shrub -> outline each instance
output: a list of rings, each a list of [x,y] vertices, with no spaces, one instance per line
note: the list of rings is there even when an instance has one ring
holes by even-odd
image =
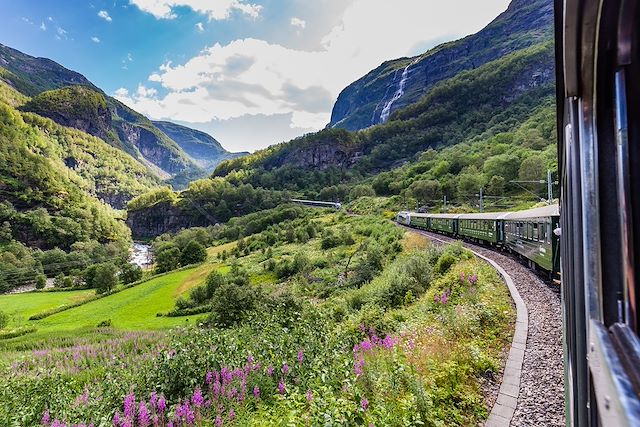
[[[205,248],[202,244],[195,240],[191,240],[184,248],[182,251],[180,260],[182,265],[184,266],[203,262],[207,259],[207,252]]]
[[[104,263],[98,265],[95,270],[95,274],[93,278],[93,286],[97,289],[98,293],[102,293],[109,292],[116,286],[118,282],[117,273],[117,268],[111,263]]]
[[[110,319],[107,319],[103,320],[96,325],[96,327],[100,328],[101,327],[111,327],[112,325],[112,320]]]
[[[439,274],[443,274],[447,272],[456,261],[455,257],[449,253],[443,253],[439,258],[435,265],[435,269]]]
[[[143,273],[142,269],[138,266],[130,263],[125,263],[122,268],[120,275],[120,280],[125,284],[133,283],[142,279]]]
[[[240,322],[245,318],[246,314],[254,309],[259,299],[259,294],[257,290],[247,286],[237,285],[233,283],[228,283],[223,285],[215,291],[212,301],[212,310],[209,318],[209,322],[222,327],[228,327]]]
[[[159,252],[156,256],[156,268],[159,273],[166,272],[174,270],[179,267],[180,263],[181,253],[178,247],[171,247]]]
[[[38,274],[36,277],[36,281],[35,285],[36,289],[44,289],[46,285],[46,281],[47,279],[45,275],[43,274]]]

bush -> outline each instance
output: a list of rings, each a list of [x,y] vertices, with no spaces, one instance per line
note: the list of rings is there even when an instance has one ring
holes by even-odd
[[[204,262],[207,257],[207,252],[205,248],[202,244],[195,240],[191,240],[184,248],[182,251],[180,261],[183,266]]]
[[[120,279],[123,284],[133,283],[142,279],[143,273],[142,269],[137,265],[127,263],[121,268]]]
[[[117,273],[117,268],[111,263],[105,263],[97,265],[93,279],[93,286],[97,289],[98,293],[103,293],[110,292],[116,286],[118,282]]]
[[[174,246],[163,250],[156,255],[156,266],[157,272],[161,273],[171,271],[176,269],[180,266],[181,254],[180,249]]]
[[[448,253],[443,253],[439,258],[435,266],[435,270],[440,274],[446,273],[456,261],[456,258],[452,255]]]
[[[245,318],[246,314],[255,308],[260,296],[259,292],[249,286],[236,285],[232,283],[228,283],[223,285],[215,291],[212,301],[212,311],[209,318],[209,322],[222,327],[228,327],[240,322]]]
[[[46,285],[46,281],[47,279],[45,275],[43,274],[38,274],[36,277],[36,281],[35,285],[36,289],[44,289]]]
[[[112,321],[111,319],[107,319],[100,322],[95,326],[99,328],[102,327],[111,327],[112,325]]]

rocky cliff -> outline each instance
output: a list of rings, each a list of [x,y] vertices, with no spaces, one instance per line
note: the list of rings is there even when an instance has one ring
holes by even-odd
[[[386,62],[343,90],[334,106],[329,126],[353,130],[363,129],[385,121],[396,111],[419,100],[429,89],[439,82],[452,77],[464,71],[474,69],[510,53],[552,38],[553,18],[553,0],[513,0],[506,11],[500,15],[486,27],[477,33],[456,41],[441,45],[419,56],[412,58],[403,58]]]
[[[210,222],[206,222],[202,219],[196,216],[186,213],[179,207],[174,205],[170,202],[161,202],[155,205],[137,210],[129,211],[126,222],[130,229],[134,238],[138,239],[142,239],[155,237],[164,233],[175,232],[185,228],[210,225]]]

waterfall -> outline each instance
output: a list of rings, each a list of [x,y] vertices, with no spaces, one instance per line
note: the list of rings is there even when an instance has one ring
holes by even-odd
[[[419,58],[418,58],[404,68],[398,87],[392,98],[387,102],[381,112],[380,117],[379,123],[383,123],[387,121],[391,113],[391,108],[394,103],[403,96],[407,79],[408,81],[409,70],[411,66],[418,62]]]

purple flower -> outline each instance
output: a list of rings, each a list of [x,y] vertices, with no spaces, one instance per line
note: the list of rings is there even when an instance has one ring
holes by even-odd
[[[443,305],[447,303],[448,298],[446,292],[442,294],[441,298],[441,302]]]
[[[48,410],[45,410],[42,416],[41,423],[42,425],[47,426],[50,424],[50,415]]]
[[[388,335],[383,339],[382,344],[382,346],[386,349],[391,349],[394,345],[394,339],[389,335]]]
[[[157,405],[158,397],[157,393],[154,391],[153,391],[150,396],[150,400],[149,402],[152,409],[155,410],[157,409]]]
[[[120,426],[121,422],[120,414],[119,411],[116,411],[112,421],[113,426],[118,427]]]
[[[213,377],[214,373],[212,372],[208,372],[206,375],[205,379],[205,383],[208,385],[211,384]]]
[[[308,402],[311,402],[313,399],[313,392],[310,390],[309,389],[306,393],[306,398]]]
[[[164,413],[164,412],[166,409],[166,401],[163,395],[160,395],[157,402],[157,409],[159,413]]]
[[[298,362],[301,364],[303,363],[304,357],[304,352],[301,348],[298,352],[297,357]]]
[[[464,284],[465,280],[465,274],[466,273],[462,272],[460,274],[460,283],[463,284]]]
[[[364,358],[363,360],[362,358],[357,360],[354,366],[354,371],[356,375],[357,376],[361,376],[363,373],[363,368],[365,364]]]
[[[217,427],[219,427],[223,425],[223,421],[220,415],[217,415],[214,425]]]
[[[229,412],[229,420],[233,421],[234,420],[236,415],[234,410],[232,407]]]
[[[199,387],[197,387],[194,392],[192,397],[192,401],[193,405],[197,407],[201,407],[202,406],[204,402],[204,398],[201,391]]]
[[[477,273],[476,273],[469,277],[469,282],[472,286],[475,285],[478,279]]]
[[[288,375],[289,371],[289,367],[287,363],[285,362],[284,361],[282,368],[282,372],[285,376]]]
[[[125,397],[124,402],[124,414],[125,418],[129,419],[133,419],[135,411],[135,396],[132,391]]]
[[[247,358],[247,362],[250,366],[251,365],[254,363],[254,358],[250,353]]]
[[[369,402],[366,398],[362,398],[361,401],[361,407],[364,411],[368,411],[367,410],[369,406]]]
[[[148,427],[151,423],[150,417],[149,414],[146,404],[144,402],[140,402],[138,409],[138,423],[139,427]]]
[[[286,391],[285,385],[283,381],[281,380],[278,385],[278,393],[280,394],[284,394]]]
[[[256,385],[253,390],[253,394],[255,398],[259,398],[260,394],[260,388]]]
[[[268,376],[272,376],[274,372],[274,367],[271,365],[270,364],[267,368],[267,374]]]

